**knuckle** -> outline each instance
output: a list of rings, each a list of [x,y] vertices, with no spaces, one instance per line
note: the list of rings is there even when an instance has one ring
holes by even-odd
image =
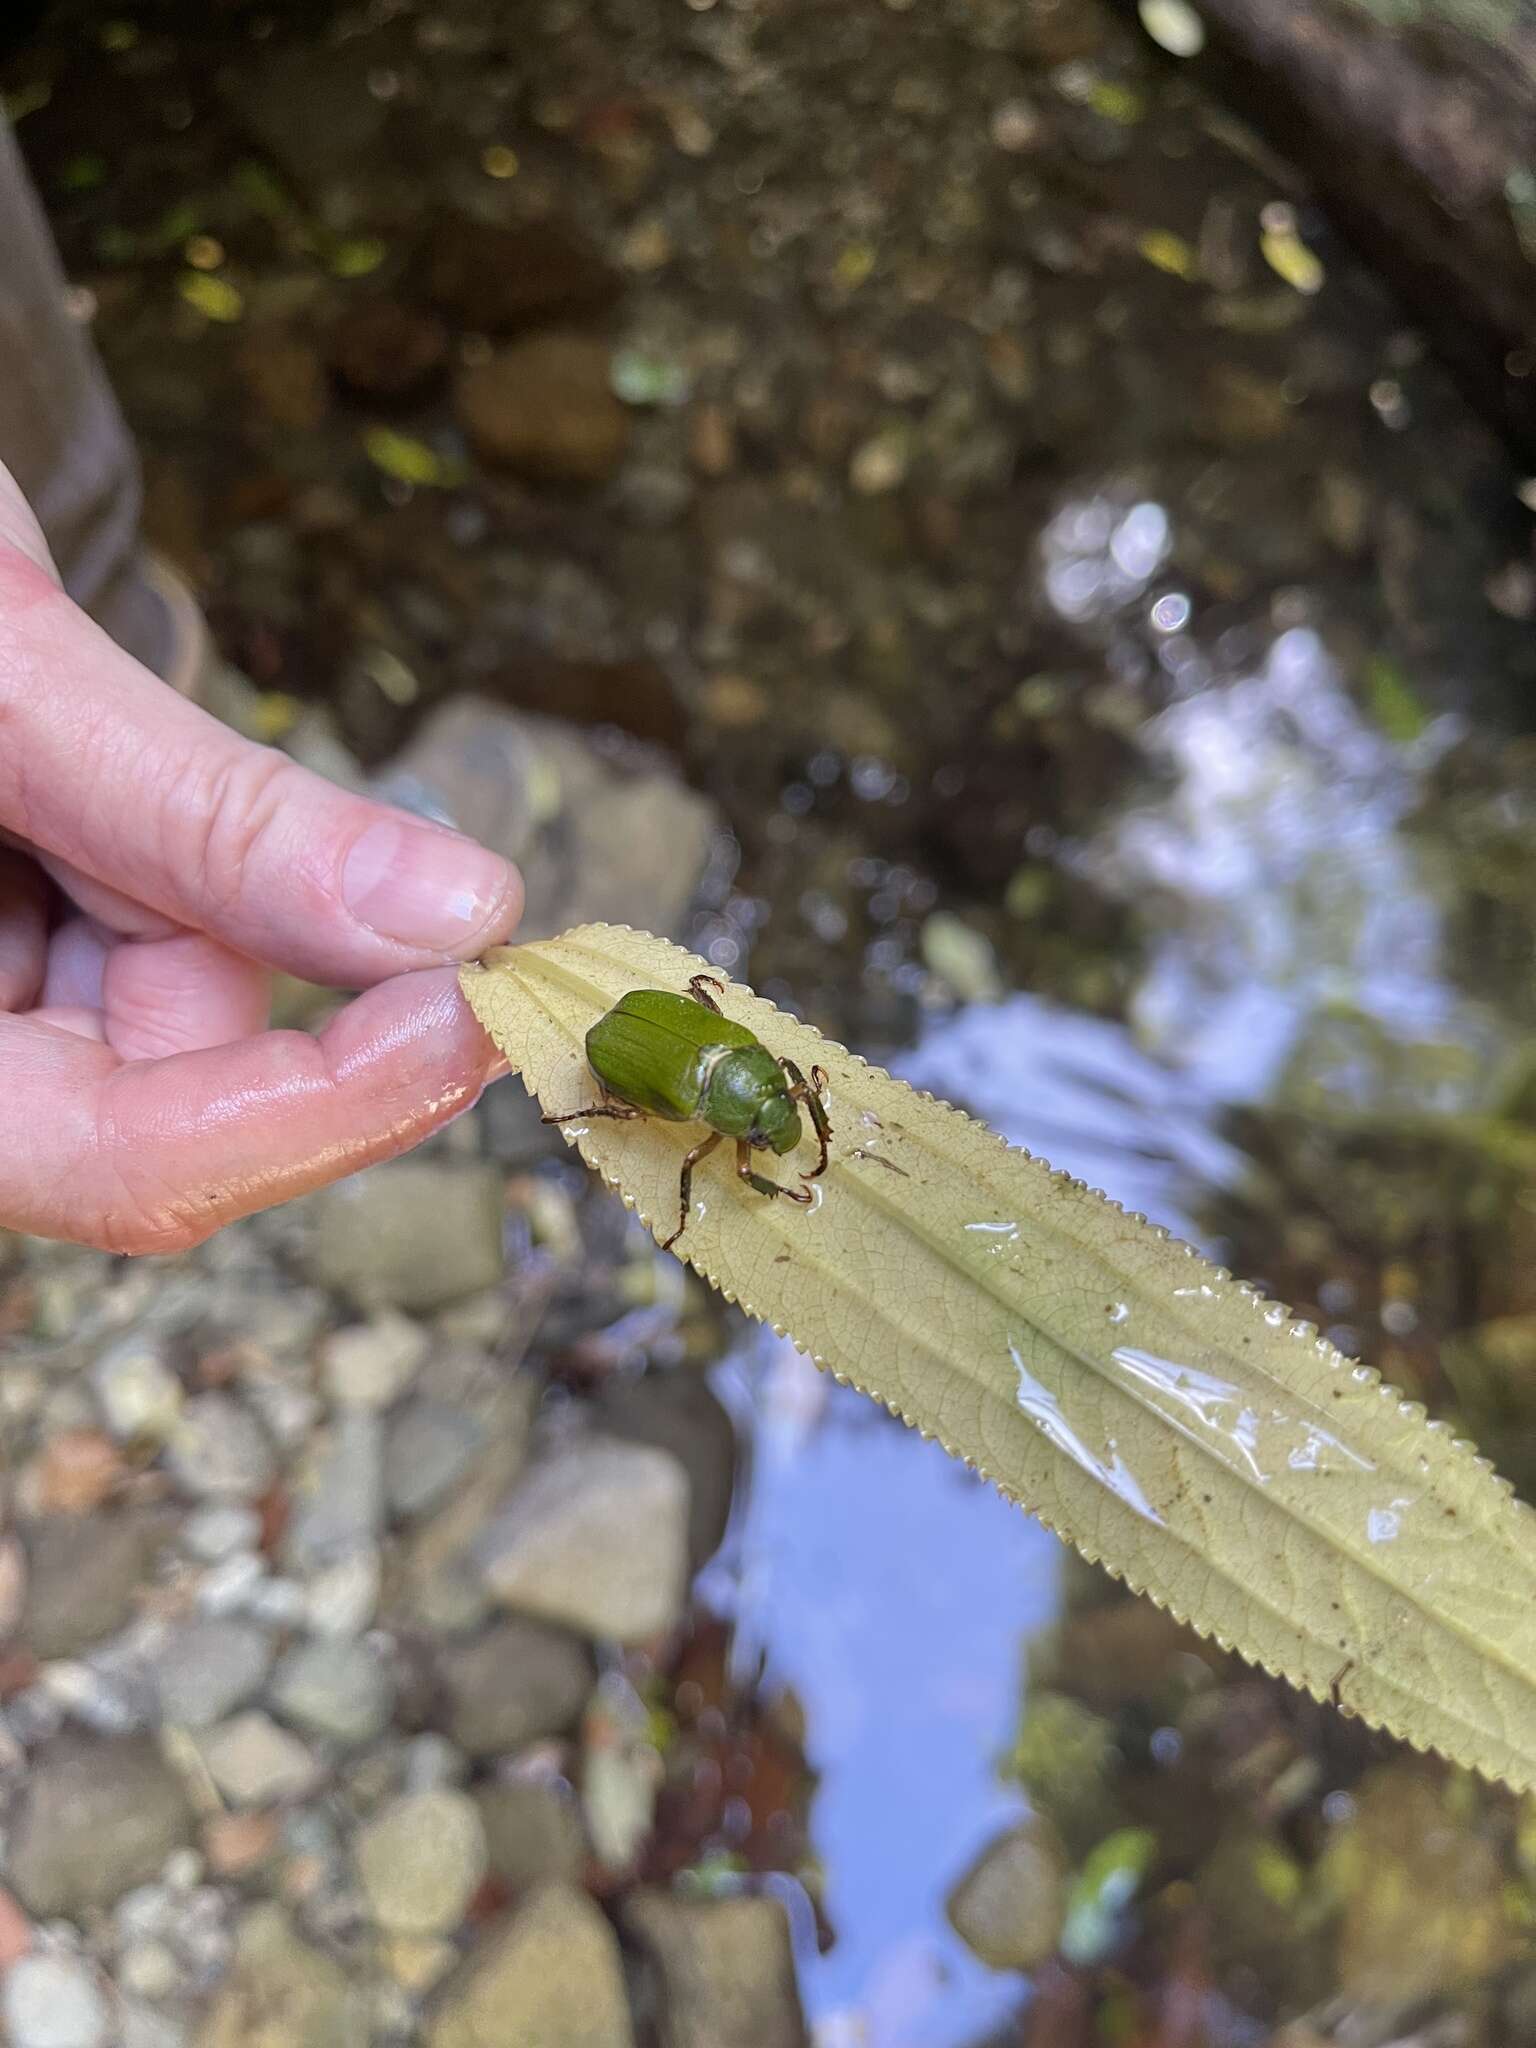
[[[187,853],[200,894],[212,910],[227,910],[240,900],[248,877],[265,842],[278,825],[294,778],[300,773],[295,764],[274,750],[247,744],[224,754],[204,772],[194,803],[188,806],[194,840]]]

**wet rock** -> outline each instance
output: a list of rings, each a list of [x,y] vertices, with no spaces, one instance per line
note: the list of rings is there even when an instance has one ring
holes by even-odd
[[[297,1738],[261,1711],[251,1710],[221,1724],[200,1737],[198,1747],[205,1768],[223,1796],[237,1807],[258,1807],[300,1799],[318,1787],[324,1767]]]
[[[446,1645],[439,1670],[447,1701],[447,1732],[458,1747],[473,1758],[508,1754],[539,1738],[564,1733],[575,1725],[597,1677],[587,1646],[566,1631],[517,1616],[498,1621],[477,1637]]]
[[[471,1163],[399,1160],[354,1176],[317,1197],[316,1231],[311,1257],[314,1278],[368,1308],[391,1306],[423,1313],[498,1283],[503,1273],[503,1192],[501,1178],[494,1168]]]
[[[688,1482],[675,1457],[653,1448],[591,1436],[546,1459],[523,1480],[505,1511],[481,1536],[474,1552],[484,1584],[503,1604],[621,1642],[642,1642],[671,1628],[681,1617],[687,1590]]]
[[[427,1330],[403,1315],[385,1312],[363,1324],[346,1327],[331,1334],[322,1345],[321,1364],[325,1387],[332,1400],[341,1406],[386,1409],[408,1390],[431,1346]]]
[[[624,458],[631,434],[631,416],[611,388],[608,344],[577,331],[553,331],[532,336],[460,371],[454,386],[454,410],[468,441],[485,463],[543,483],[597,484],[612,476]]]
[[[580,318],[604,312],[618,296],[621,282],[570,223],[551,218],[504,226],[455,215],[441,221],[434,231],[427,275],[428,290],[435,302],[464,328],[488,334],[511,332],[554,320]]]
[[[1507,1958],[1513,1936],[1505,1884],[1495,1846],[1451,1806],[1455,1783],[1414,1757],[1372,1770],[1358,1787],[1354,1820],[1327,1852],[1325,1867],[1329,1890],[1346,1901],[1337,1952],[1338,1984],[1348,1998],[1398,2004],[1433,1994],[1447,1985],[1489,1979]]]
[[[355,1844],[356,1868],[371,1914],[378,1925],[394,1935],[435,1935],[457,1926],[486,1873],[487,1857],[485,1834],[477,1807],[464,1793],[441,1788],[397,1797],[360,1831]]]
[[[657,663],[644,657],[613,661],[554,660],[526,655],[487,678],[483,686],[522,712],[555,718],[576,726],[611,726],[680,753],[687,739],[687,715],[668,677]]]
[[[235,352],[234,365],[240,378],[267,424],[294,434],[311,434],[321,426],[330,408],[331,397],[322,360],[317,350],[303,337],[271,321],[251,331]]]
[[[139,1511],[116,1515],[50,1516],[31,1521],[21,1532],[28,1563],[28,1589],[22,1636],[28,1647],[41,1659],[65,1658],[123,1627],[132,1618],[137,1590],[153,1572],[156,1560],[169,1538],[170,1522],[159,1512]]]
[[[965,1942],[990,1967],[1001,1970],[1032,1970],[1054,1953],[1065,1921],[1069,1872],[1064,1848],[1055,1826],[1042,1816],[1033,1816],[996,1838],[980,1855],[952,1891],[946,1907],[950,1921]]]
[[[184,1399],[181,1383],[169,1365],[164,1349],[151,1338],[135,1334],[108,1347],[93,1362],[90,1377],[104,1424],[118,1442],[163,1443],[174,1431],[181,1413]]]
[[[198,1395],[189,1402],[167,1448],[167,1464],[178,1486],[193,1498],[244,1501],[258,1499],[272,1483],[275,1467],[271,1444],[261,1425],[248,1408],[230,1394],[215,1391]]]
[[[197,2048],[367,2048],[369,2033],[366,1987],[352,1984],[340,1966],[300,1937],[282,1907],[265,1903],[250,1909],[239,1926],[233,1965],[197,2037]]]
[[[219,74],[219,83],[238,116],[274,162],[315,203],[338,181],[358,176],[381,140],[387,107],[368,90],[366,73],[350,61],[350,53],[311,42],[271,51]]]
[[[349,306],[327,336],[326,355],[332,372],[349,392],[361,398],[398,402],[418,399],[438,381],[448,362],[449,336],[441,321],[426,310],[389,299],[371,298]]]
[[[10,1835],[7,1877],[22,1901],[36,1916],[78,1915],[86,1909],[111,1903],[131,1886],[156,1875],[168,1856],[191,1840],[193,1820],[183,1783],[148,1739],[135,1737],[89,1743],[63,1742],[37,1759],[22,1791]]]
[[[713,808],[668,771],[623,768],[602,757],[584,735],[558,722],[514,714],[475,697],[456,697],[435,714],[375,782],[375,794],[451,821],[471,836],[519,862],[527,893],[520,935],[532,939],[590,921],[620,922],[663,933],[678,932],[709,860],[719,818]]]
[[[39,1953],[23,1957],[7,1972],[0,1996],[6,2039],[12,2048],[104,2048],[112,2028],[107,2005],[86,1964],[71,1955]]]
[[[389,1721],[394,1691],[388,1670],[376,1652],[365,1643],[342,1636],[307,1641],[286,1653],[273,1676],[269,1696],[273,1710],[291,1725],[308,1734],[351,1745],[365,1743],[378,1735]]]
[[[378,1415],[366,1409],[342,1410],[323,1434],[312,1442],[295,1477],[293,1514],[281,1548],[284,1561],[293,1569],[312,1573],[372,1547],[383,1528],[383,1425]]]
[[[408,1403],[391,1422],[385,1446],[385,1487],[387,1506],[392,1517],[410,1520],[433,1509],[444,1499],[472,1461],[486,1434],[477,1417],[445,1402],[422,1399]]]
[[[501,2043],[538,2043],[540,2048],[633,2048],[634,2038],[627,2007],[618,1944],[605,1918],[585,1893],[561,1883],[542,1886],[516,1911],[489,1929],[463,1969],[449,1982],[425,2036],[429,2048],[492,2048]]]
[[[272,1663],[272,1646],[266,1631],[247,1621],[209,1617],[192,1620],[178,1627],[154,1654],[151,1668],[163,1719],[172,1725],[193,1728],[210,1727],[250,1700],[260,1690]]]
[[[514,1893],[546,1880],[576,1881],[581,1874],[587,1851],[577,1803],[569,1789],[553,1779],[533,1776],[516,1776],[481,1786],[473,1794],[484,1828],[491,1871]]]
[[[659,2048],[803,2048],[808,2038],[798,1996],[787,1920],[781,1904],[764,1896],[689,1902],[658,1891],[640,1891],[627,1902],[623,1925],[649,1957],[660,1980]]]
[[[701,1375],[685,1370],[648,1372],[637,1378],[614,1375],[602,1389],[599,1410],[604,1431],[618,1439],[649,1445],[670,1452],[685,1472],[689,1483],[688,1545],[691,1570],[696,1570],[714,1553],[723,1537],[730,1510],[737,1457],[736,1435],[730,1416]]]

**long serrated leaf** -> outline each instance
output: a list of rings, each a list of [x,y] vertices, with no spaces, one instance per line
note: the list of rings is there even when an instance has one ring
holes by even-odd
[[[735,1180],[727,1147],[698,1169],[692,1213],[676,1251],[726,1295],[972,1466],[1084,1553],[1227,1648],[1413,1743],[1522,1788],[1536,1783],[1536,1517],[1471,1449],[1299,1322],[1158,1229],[1002,1140],[969,1117],[896,1081],[734,983],[721,1004],[777,1054],[829,1074],[833,1161],[811,1209],[761,1199]],[[708,964],[662,940],[618,927],[585,926],[552,941],[499,950],[461,976],[474,1013],[549,1112],[575,1111],[596,1099],[582,1048],[587,1027],[631,987],[681,989]],[[698,1127],[595,1119],[565,1132],[660,1238],[676,1225],[679,1164]]]

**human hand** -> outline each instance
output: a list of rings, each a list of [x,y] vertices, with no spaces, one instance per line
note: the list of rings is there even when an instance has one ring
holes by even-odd
[[[470,1104],[499,1067],[459,993],[452,961],[475,956],[507,936],[522,908],[517,870],[473,842],[336,788],[273,751],[250,744],[180,697],[112,643],[61,590],[39,530],[9,475],[0,466],[0,1226],[129,1253],[175,1252],[200,1242],[219,1226],[406,1149]],[[316,1036],[266,1030],[271,967],[331,986],[366,990]]]

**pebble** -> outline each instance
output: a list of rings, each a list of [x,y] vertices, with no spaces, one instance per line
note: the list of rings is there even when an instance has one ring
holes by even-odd
[[[592,484],[606,480],[617,470],[629,446],[632,419],[612,389],[610,351],[602,337],[576,331],[551,330],[530,336],[460,370],[454,385],[454,410],[467,439],[484,462],[535,481]]]
[[[215,1563],[242,1551],[256,1551],[261,1535],[261,1519],[255,1510],[234,1504],[211,1504],[194,1510],[182,1524],[180,1535],[181,1546],[192,1556],[207,1563]]]
[[[488,1869],[486,1843],[478,1809],[466,1794],[446,1789],[405,1795],[392,1801],[360,1831],[354,1847],[358,1873],[374,1921],[392,1935],[435,1935],[457,1927]]]
[[[338,1411],[327,1432],[313,1444],[294,1481],[294,1511],[281,1548],[285,1564],[302,1573],[313,1573],[375,1543],[383,1529],[383,1427],[379,1415],[363,1408]]]
[[[119,1958],[116,1971],[117,1981],[125,1992],[149,2001],[164,1999],[172,1994],[181,1984],[183,1973],[181,1965],[171,1948],[163,1941],[151,1939],[137,1943],[126,1949]]]
[[[537,2043],[546,2048],[634,2048],[618,1943],[603,1913],[582,1890],[555,1882],[538,1888],[520,1907],[487,1930],[462,1973],[452,1980],[425,2037],[427,2048],[485,2048],[494,2043]]]
[[[316,1278],[371,1310],[389,1306],[427,1312],[499,1283],[503,1275],[504,1200],[501,1174],[481,1162],[396,1161],[355,1175],[318,1195],[311,1260]]]
[[[268,1693],[274,1712],[302,1732],[351,1745],[365,1743],[380,1733],[389,1721],[395,1691],[388,1670],[377,1653],[364,1642],[342,1636],[310,1640],[289,1651],[278,1665]]]
[[[689,1491],[686,1475],[674,1457],[659,1449],[591,1436],[548,1458],[521,1482],[505,1510],[479,1538],[474,1552],[483,1583],[505,1605],[568,1624],[583,1633],[624,1643],[643,1642],[668,1630],[681,1619],[687,1590]]]
[[[203,1827],[202,1840],[209,1873],[215,1877],[238,1877],[264,1862],[277,1846],[280,1824],[274,1814],[263,1812],[217,1813],[209,1818]]]
[[[0,1536],[0,1642],[4,1642],[14,1635],[21,1621],[27,1594],[27,1570],[25,1553],[15,1535]]]
[[[201,1729],[222,1720],[258,1693],[272,1662],[272,1645],[266,1633],[251,1622],[200,1616],[176,1628],[152,1659],[152,1672],[164,1721],[178,1726]]]
[[[368,1322],[338,1330],[325,1340],[320,1356],[325,1387],[332,1401],[342,1406],[383,1409],[389,1407],[407,1391],[426,1358],[431,1343],[425,1328],[398,1312],[383,1312]]]
[[[550,1777],[527,1775],[493,1781],[478,1788],[474,1794],[484,1826],[491,1870],[514,1894],[549,1878],[578,1882],[588,1853],[577,1803],[568,1786]]]
[[[90,1428],[70,1428],[62,1430],[47,1441],[29,1478],[35,1482],[37,1504],[44,1513],[84,1514],[103,1505],[119,1486],[125,1470],[119,1448],[105,1432]]]
[[[370,2036],[365,1987],[351,1984],[341,1966],[298,1935],[287,1913],[277,1904],[264,1903],[251,1908],[240,1924],[232,1966],[199,2034],[199,2048],[365,2048]]]
[[[443,1978],[458,1960],[458,1950],[454,1943],[442,1938],[418,1936],[393,1936],[384,1945],[385,1963],[393,1978],[409,1993],[420,1996]]]
[[[659,2048],[806,2048],[806,2028],[798,1997],[788,1921],[781,1903],[768,1897],[748,1896],[715,1900],[683,1900],[660,1891],[641,1891],[630,1897],[623,1914],[623,1925],[652,1963],[662,1985]]]
[[[112,2028],[108,2008],[85,1964],[71,1957],[42,1953],[25,1956],[7,1973],[0,1996],[10,2048],[104,2048]]]
[[[390,1516],[405,1520],[428,1512],[445,1499],[484,1441],[484,1427],[474,1416],[447,1403],[420,1398],[407,1404],[391,1422],[385,1448],[385,1489]]]
[[[21,1533],[28,1554],[29,1586],[23,1629],[28,1646],[41,1660],[68,1657],[122,1628],[132,1617],[139,1587],[153,1572],[156,1557],[170,1534],[169,1520],[157,1511],[132,1511],[126,1513],[46,1516],[26,1524]]]
[[[274,1477],[274,1455],[265,1431],[250,1410],[229,1393],[215,1391],[197,1395],[187,1404],[179,1424],[167,1445],[167,1464],[179,1488],[196,1499],[253,1501],[267,1491]]]
[[[955,1886],[946,1905],[949,1919],[969,1948],[994,1970],[1029,1970],[1040,1966],[1056,1949],[1065,1919],[1068,1875],[1066,1853],[1053,1824],[1043,1816],[1032,1816],[990,1842]]]
[[[119,1442],[162,1443],[172,1435],[180,1418],[184,1397],[181,1383],[166,1361],[165,1352],[153,1340],[140,1335],[119,1340],[97,1356],[89,1375],[106,1430]]]
[[[118,2016],[119,2048],[187,2048],[188,2034],[186,2023],[178,2016],[137,2000],[125,1998],[121,2002]]]
[[[439,1673],[447,1703],[445,1726],[454,1743],[470,1757],[489,1758],[513,1752],[540,1738],[563,1734],[576,1724],[597,1677],[589,1648],[569,1632],[520,1615],[496,1621],[478,1637],[449,1641],[442,1650]]]
[[[8,1831],[7,1877],[24,1904],[37,1916],[79,1915],[87,1909],[112,1903],[131,1887],[157,1875],[169,1855],[189,1842],[193,1823],[185,1787],[151,1740],[135,1737],[62,1742],[35,1760]]]
[[[300,1799],[316,1789],[323,1775],[322,1765],[297,1738],[259,1710],[249,1710],[200,1736],[198,1746],[204,1765],[220,1792],[236,1807],[258,1807]]]
[[[376,1546],[360,1547],[312,1577],[305,1588],[305,1620],[313,1633],[334,1636],[353,1636],[361,1633],[373,1618],[378,1605],[382,1579],[382,1559]]]

